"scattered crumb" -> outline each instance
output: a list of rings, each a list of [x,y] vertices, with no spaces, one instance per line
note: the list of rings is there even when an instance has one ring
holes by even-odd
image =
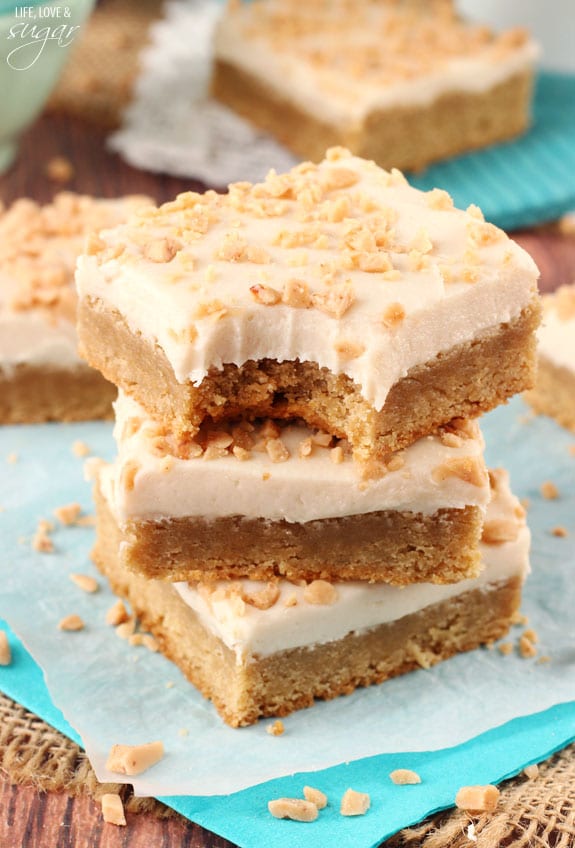
[[[70,182],[74,176],[75,170],[71,162],[65,156],[55,156],[46,162],[45,170],[45,174],[47,178],[54,182],[62,184]]]
[[[568,536],[568,530],[563,526],[559,525],[552,528],[551,532],[554,537],[564,538]]]
[[[551,661],[551,657],[548,655],[542,655],[537,659],[536,664],[545,664]]]
[[[318,810],[324,809],[327,805],[328,799],[326,795],[318,789],[308,786],[304,786],[303,793],[306,800],[314,804]]]
[[[81,617],[75,614],[72,614],[67,616],[60,620],[58,624],[58,629],[65,631],[79,631],[84,629],[85,625]]]
[[[114,773],[130,775],[137,775],[142,773],[158,762],[164,755],[164,747],[161,741],[154,742],[137,745],[125,745],[117,744],[112,746],[106,765],[106,769]]]
[[[545,481],[540,488],[541,495],[546,499],[557,499],[559,496],[559,492],[556,486],[553,482],[549,481]]]
[[[513,647],[512,643],[508,642],[503,642],[497,647],[500,653],[505,656],[511,654],[513,651]]]
[[[533,644],[537,644],[539,640],[538,634],[534,629],[530,628],[525,630],[522,636],[527,639],[533,643]]]
[[[106,623],[116,627],[121,624],[126,622],[130,617],[122,600],[117,600],[115,604],[109,609],[106,615]]]
[[[306,586],[303,592],[303,599],[308,603],[314,605],[332,605],[338,600],[338,592],[334,585],[327,581],[319,579],[313,581]]]
[[[528,617],[523,614],[518,610],[517,610],[512,613],[510,621],[512,625],[520,625],[525,626],[528,622]]]
[[[18,462],[19,457],[18,453],[14,452],[12,452],[7,455],[6,459],[7,463],[12,464],[14,464]]]
[[[539,768],[537,764],[527,765],[523,770],[523,774],[530,780],[533,780],[537,778],[539,774]]]
[[[487,785],[483,786],[465,786],[460,788],[456,794],[455,805],[460,809],[470,812],[494,812],[497,806],[500,794],[499,789],[493,785]]]
[[[5,631],[0,630],[0,666],[7,666],[11,664],[11,651],[10,646],[7,635]]]
[[[519,638],[518,648],[519,646],[519,652],[522,658],[531,658],[537,655],[537,650],[534,643],[524,634]]]
[[[93,577],[88,575],[76,573],[72,573],[68,576],[72,582],[86,593],[94,593],[98,591],[99,587],[98,581]]]
[[[142,636],[141,644],[149,650],[154,653],[159,651],[159,645],[155,637],[150,634],[145,633]]]
[[[120,623],[115,629],[116,634],[121,638],[128,640],[134,634],[136,626],[136,622],[134,618],[130,618],[124,622]]]
[[[174,688],[175,685],[173,681],[167,681],[165,685],[165,688],[168,689]]]
[[[269,735],[274,736],[279,736],[284,734],[285,728],[283,723],[281,720],[277,720],[272,723],[266,726],[266,731]]]
[[[571,456],[575,456],[575,444],[571,444],[568,449],[569,453]]]
[[[309,822],[316,820],[318,816],[318,809],[316,805],[310,801],[293,798],[279,798],[268,802],[268,809],[272,816],[281,819],[289,819],[294,821]]]
[[[413,785],[421,783],[421,778],[417,772],[407,769],[397,769],[392,771],[389,776],[392,782],[397,785]]]
[[[364,815],[370,807],[370,794],[358,792],[348,787],[342,798],[340,808],[340,814],[346,816]]]
[[[118,794],[110,793],[104,793],[101,798],[101,805],[104,822],[120,826],[125,826],[126,822],[122,800]]]
[[[81,506],[77,503],[72,503],[55,508],[53,512],[55,516],[62,524],[67,526],[75,524],[81,512]]]
[[[54,545],[52,540],[49,535],[49,524],[44,521],[40,521],[37,529],[32,539],[32,548],[36,551],[46,553],[52,553],[54,550]]]
[[[80,440],[77,440],[73,442],[71,450],[74,455],[78,457],[86,457],[90,453],[90,449],[88,445],[84,442]]]
[[[178,735],[182,737],[187,737],[189,734],[189,730],[186,728],[180,728],[178,732]]]

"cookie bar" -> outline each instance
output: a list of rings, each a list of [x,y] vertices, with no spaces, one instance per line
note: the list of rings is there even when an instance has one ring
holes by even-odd
[[[358,466],[344,443],[295,423],[246,422],[201,432],[195,440],[181,440],[143,414],[141,407],[121,394],[115,406],[118,457],[100,473],[100,488],[120,530],[122,561],[131,569],[152,578],[210,580],[243,577],[268,580],[280,575],[293,580],[325,579],[384,581],[401,584],[417,581],[450,582],[476,575],[480,566],[478,548],[485,507],[489,499],[489,485],[483,458],[483,440],[476,422],[460,421],[390,457],[387,463]]]
[[[80,359],[77,353],[76,321],[76,296],[73,277],[77,256],[83,249],[88,232],[117,224],[148,199],[134,196],[115,200],[99,200],[66,192],[56,196],[52,203],[41,206],[28,199],[20,199],[0,214],[0,423],[41,422],[51,420],[79,420],[109,416],[116,389]]]
[[[551,416],[563,426],[575,432],[575,284],[560,287],[555,293],[543,297],[544,310],[543,323],[538,332],[538,362],[537,379],[534,388],[524,396],[537,412]]]
[[[92,242],[78,266],[80,346],[88,362],[138,401],[149,414],[181,433],[194,432],[202,423],[239,417],[302,418],[310,425],[349,441],[358,460],[387,456],[456,417],[475,417],[531,384],[539,306],[536,288],[537,269],[530,257],[497,228],[485,222],[478,208],[457,211],[445,191],[420,192],[410,187],[399,172],[389,173],[342,150],[332,150],[320,165],[304,163],[283,176],[271,173],[263,184],[237,183],[224,195],[186,193],[157,210],[149,209]]]
[[[94,556],[98,567],[109,580],[114,591],[127,599],[144,627],[152,631],[164,653],[177,664],[196,687],[213,702],[223,719],[233,727],[254,723],[260,716],[283,715],[312,704],[315,698],[328,699],[421,667],[427,668],[457,653],[504,636],[520,603],[521,586],[528,569],[529,532],[524,522],[524,512],[509,490],[505,472],[491,474],[494,495],[487,512],[484,541],[480,544],[483,569],[479,577],[449,585],[417,584],[401,588],[384,584],[312,582],[301,586],[285,581],[265,583],[245,581],[195,584],[154,581],[131,572],[121,564],[118,554],[119,531],[103,497],[99,505],[101,528]]]
[[[483,26],[464,22],[449,3],[439,0],[416,4],[347,0],[324,3],[303,3],[299,0],[256,0],[250,3],[229,4],[217,27],[214,43],[213,95],[257,126],[271,133],[299,156],[319,162],[327,146],[340,145],[387,168],[420,169],[432,162],[516,136],[527,128],[530,120],[533,68],[539,50],[524,30],[514,29],[496,35]]]

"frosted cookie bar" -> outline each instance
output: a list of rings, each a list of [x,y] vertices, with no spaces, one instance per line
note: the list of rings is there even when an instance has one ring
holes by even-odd
[[[549,415],[554,418],[562,425],[575,432],[575,284],[560,287],[555,293],[543,297],[543,322],[538,332],[538,367],[535,387],[526,394],[526,399],[537,412]]]
[[[514,29],[496,35],[485,26],[464,22],[449,3],[438,0],[418,4],[348,0],[312,4],[294,0],[256,0],[250,3],[229,3],[217,27],[214,43],[215,60],[212,84],[213,95],[259,127],[270,132],[301,157],[319,161],[328,146],[339,144],[388,168],[420,169],[434,161],[510,138],[524,131],[529,124],[533,69],[539,50],[524,30]]]
[[[149,414],[180,432],[194,432],[204,420],[218,421],[238,417],[302,418],[310,425],[349,441],[358,460],[387,455],[457,417],[474,417],[531,384],[539,303],[536,289],[537,269],[530,257],[497,228],[485,222],[478,208],[457,211],[445,191],[418,192],[396,171],[389,173],[342,150],[332,150],[320,165],[304,163],[285,175],[270,174],[262,184],[236,183],[224,195],[187,193],[156,210],[144,210],[125,225],[101,234],[78,263],[80,346],[88,362],[138,401]]]
[[[487,512],[484,539],[480,546],[483,568],[479,577],[450,585],[416,584],[400,588],[384,584],[312,582],[299,586],[286,581],[264,583],[245,581],[191,584],[154,581],[128,571],[118,559],[120,533],[104,499],[100,499],[100,522],[107,532],[99,534],[95,552],[96,563],[118,594],[128,599],[144,627],[152,631],[165,654],[177,664],[196,687],[213,702],[223,719],[232,726],[251,724],[262,716],[283,715],[312,704],[315,698],[331,698],[417,668],[427,668],[444,659],[504,636],[519,605],[522,582],[528,571],[529,534],[520,504],[510,493],[505,472],[491,474],[494,493]]]
[[[0,214],[0,423],[40,422],[50,420],[78,420],[109,416],[115,388],[81,360],[77,354],[76,317],[76,294],[74,284],[74,270],[77,257],[83,250],[88,232],[117,224],[148,199],[139,197],[129,197],[118,200],[99,200],[70,193],[60,193],[49,205],[41,206],[28,199],[20,199]]]
[[[280,575],[294,580],[322,578],[345,580],[361,579],[402,584],[416,581],[449,582],[477,575],[480,564],[477,546],[489,493],[488,477],[483,459],[483,441],[476,422],[460,421],[390,457],[387,463],[358,468],[345,444],[300,425],[244,422],[201,432],[195,440],[181,440],[145,416],[139,406],[121,394],[116,406],[117,459],[100,473],[100,488],[121,534],[121,558],[129,568],[150,577],[172,580],[250,577],[265,580]]]

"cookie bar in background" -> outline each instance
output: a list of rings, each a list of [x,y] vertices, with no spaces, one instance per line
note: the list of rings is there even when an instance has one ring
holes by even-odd
[[[436,189],[426,194],[410,187],[399,171],[387,172],[338,148],[319,164],[303,163],[285,175],[270,173],[263,184],[235,183],[226,195],[186,193],[157,209],[149,209],[93,240],[78,266],[80,348],[89,363],[137,400],[150,415],[179,433],[195,433],[203,421],[217,422],[238,417],[303,418],[309,425],[349,441],[357,460],[381,459],[458,417],[474,417],[532,385],[536,327],[539,322],[538,271],[530,256],[498,229],[485,221],[479,209],[456,210],[448,193]]]
[[[99,530],[94,560],[116,593],[128,600],[143,626],[154,634],[163,652],[180,667],[193,684],[213,702],[223,719],[232,726],[252,724],[261,716],[281,716],[312,704],[315,698],[328,699],[421,667],[425,669],[449,657],[504,636],[519,606],[522,583],[528,571],[529,532],[525,524],[524,511],[509,489],[505,471],[491,472],[492,498],[487,511],[484,538],[480,546],[483,569],[479,577],[448,585],[419,583],[402,587],[364,582],[337,583],[320,580],[298,585],[282,580],[278,582],[228,581],[204,583],[171,583],[148,579],[127,570],[120,561],[120,532],[104,498],[98,496]]]
[[[529,126],[534,62],[539,50],[526,32],[518,28],[495,35],[488,27],[464,22],[457,14],[453,3],[440,0],[418,3],[352,0],[302,2],[298,0],[255,0],[249,3],[229,3],[215,34],[212,92],[218,99],[261,128],[270,132],[300,157],[318,161],[327,147],[338,144],[387,168],[420,169],[434,161],[514,137]]]
[[[483,458],[483,440],[477,422],[461,420],[389,457],[386,464],[357,465],[345,443],[299,425],[276,422],[238,422],[201,432],[196,439],[178,439],[166,427],[147,418],[141,407],[121,393],[115,405],[118,457],[100,474],[100,489],[106,504],[99,514],[111,514],[120,535],[120,559],[132,570],[147,577],[171,580],[209,580],[245,577],[268,580],[273,578],[384,581],[400,585],[421,581],[444,583],[477,576],[480,566],[478,544],[489,494],[488,477]],[[110,530],[100,525],[99,537],[108,537]]]
[[[543,322],[538,331],[538,367],[535,387],[525,395],[526,399],[537,412],[551,416],[563,426],[575,432],[575,284],[562,286],[552,294],[543,296]]]
[[[41,206],[28,199],[20,199],[0,213],[0,423],[29,423],[56,420],[72,421],[110,416],[115,387],[80,359],[77,352],[76,317],[76,294],[74,284],[74,272],[77,256],[82,252],[88,232],[116,225],[137,208],[150,203],[149,199],[135,196],[114,200],[99,200],[70,193],[60,193],[49,205]]]

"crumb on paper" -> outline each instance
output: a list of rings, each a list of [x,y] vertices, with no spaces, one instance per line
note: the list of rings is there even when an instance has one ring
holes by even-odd
[[[548,500],[553,500],[559,498],[559,492],[557,486],[551,481],[546,481],[540,485],[540,490],[542,497]]]
[[[11,651],[10,646],[6,632],[0,629],[0,666],[7,666],[11,664]]]
[[[73,454],[78,457],[82,458],[87,456],[91,453],[89,446],[83,441],[79,440],[75,440],[72,445],[71,449]]]
[[[416,772],[409,769],[397,769],[388,774],[392,782],[397,785],[413,785],[421,783],[421,776]]]
[[[104,793],[101,798],[101,806],[103,818],[106,823],[122,826],[126,826],[126,821],[122,799],[118,794],[112,793]]]
[[[75,170],[69,159],[63,156],[54,156],[46,162],[45,170],[45,174],[48,179],[59,184],[64,184],[71,181],[75,174]]]
[[[77,503],[72,503],[63,505],[54,509],[53,514],[63,525],[67,526],[76,524],[81,512],[81,506]]]
[[[498,645],[498,649],[501,654],[505,656],[510,655],[513,651],[513,644],[510,642],[504,642]]]
[[[285,731],[285,727],[282,721],[278,719],[272,723],[266,726],[266,731],[269,735],[274,736],[281,736]]]
[[[71,614],[61,619],[58,624],[58,629],[63,631],[74,632],[83,630],[85,626],[84,622],[80,616],[76,614]]]
[[[51,527],[49,523],[43,520],[41,520],[38,525],[37,529],[32,539],[32,547],[34,551],[45,553],[52,553],[54,550],[54,545],[52,540],[49,535]]]
[[[161,741],[157,740],[153,742],[136,745],[128,745],[116,744],[112,746],[106,764],[106,769],[115,773],[129,775],[139,775],[154,765],[164,757],[164,747]]]
[[[165,688],[168,689],[174,688],[175,684],[173,681],[167,681],[165,685]]]
[[[130,616],[122,600],[117,600],[115,604],[110,608],[106,614],[106,623],[115,627],[126,622],[130,617]]]
[[[189,734],[189,730],[186,728],[180,728],[178,732],[178,735],[181,737],[187,737]]]
[[[497,806],[500,795],[499,789],[495,785],[487,784],[489,785],[467,786],[461,787],[456,794],[455,803],[456,807],[463,810],[471,813],[494,812]]]
[[[536,779],[539,775],[539,766],[536,764],[532,764],[527,766],[523,769],[523,774],[530,780]]]
[[[88,575],[77,573],[70,573],[69,576],[70,580],[79,588],[86,593],[93,594],[99,590],[99,582],[93,577]]]
[[[148,633],[144,633],[142,636],[142,645],[152,652],[155,653],[159,651],[159,645],[157,641],[154,636]]]
[[[10,464],[15,464],[19,461],[19,456],[17,452],[12,452],[8,454],[6,458],[6,462]]]
[[[115,632],[119,637],[124,639],[129,640],[132,635],[134,635],[136,627],[136,622],[135,618],[131,617],[124,622],[122,622],[115,627]]]
[[[559,538],[565,538],[568,536],[568,532],[566,528],[562,525],[558,525],[553,527],[551,531],[552,535]]]
[[[520,612],[521,611],[517,610],[512,613],[510,620],[512,625],[517,626],[525,626],[528,622],[528,617]]]
[[[533,641],[524,634],[519,638],[518,647],[520,656],[525,659],[534,658],[537,654],[537,649]]]
[[[318,816],[318,807],[313,803],[306,800],[294,798],[278,798],[268,802],[268,809],[272,816],[281,819],[288,819],[301,822],[310,822],[316,820]]]
[[[344,816],[351,816],[364,815],[370,807],[370,798],[369,794],[356,791],[348,787],[341,800],[340,814]]]
[[[311,801],[312,804],[315,804],[318,810],[323,810],[327,805],[327,795],[319,789],[316,789],[312,786],[304,786],[303,791],[303,796],[306,801]]]
[[[542,655],[537,659],[536,664],[540,665],[541,664],[545,664],[550,662],[552,658],[548,655]]]

